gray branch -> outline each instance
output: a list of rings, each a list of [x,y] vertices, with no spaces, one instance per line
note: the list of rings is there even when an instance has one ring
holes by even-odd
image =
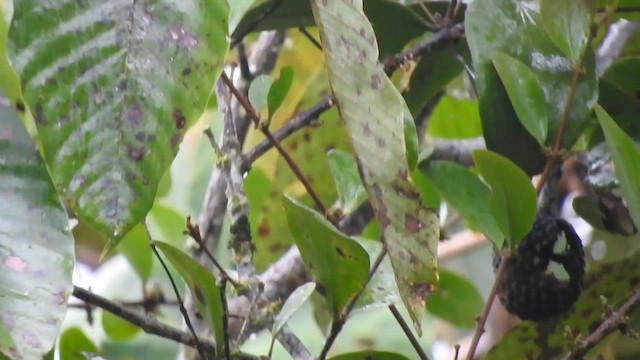
[[[226,181],[220,168],[214,167],[211,174],[202,210],[198,220],[203,240],[212,253],[218,245],[227,208]],[[285,38],[284,31],[270,31],[261,33],[258,39],[251,49],[248,58],[249,66],[255,76],[268,73],[272,71]],[[231,111],[238,143],[243,143],[251,122],[250,118],[235,100],[231,104]],[[195,330],[203,338],[212,336],[210,330],[206,323],[195,316],[195,305],[187,288],[185,296],[185,304],[187,308]],[[213,270],[213,266],[203,251],[194,247],[191,251],[191,257],[209,269]],[[181,346],[178,353],[177,360],[196,360],[198,356],[191,347]],[[236,86],[241,92],[246,93],[250,84],[249,79],[245,79],[240,75],[233,79]],[[220,142],[224,147],[229,140],[228,134],[222,134]],[[241,74],[238,70],[235,74]]]

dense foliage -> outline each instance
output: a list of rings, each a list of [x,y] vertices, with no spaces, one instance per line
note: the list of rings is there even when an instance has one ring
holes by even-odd
[[[637,18],[640,1],[477,0],[473,1],[333,0],[152,0],[126,1],[0,0],[0,297],[0,357],[11,359],[144,359],[309,358],[356,359],[452,358],[461,343],[460,358],[513,359],[581,358],[584,354],[634,358],[640,353],[638,342],[628,341],[639,318],[633,310],[639,303],[640,152],[634,140],[640,136],[640,66]],[[561,284],[570,284],[570,296],[562,298]],[[507,314],[502,305],[525,320]],[[548,268],[554,261],[565,269]]]

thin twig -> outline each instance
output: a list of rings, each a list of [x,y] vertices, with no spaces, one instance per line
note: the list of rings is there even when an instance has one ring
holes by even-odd
[[[73,296],[81,300],[86,304],[91,304],[135,325],[141,329],[146,333],[159,336],[192,347],[200,346],[208,353],[215,353],[215,344],[211,341],[207,339],[197,340],[192,334],[179,330],[160,322],[154,317],[150,315],[145,315],[131,310],[119,304],[79,287],[74,286],[73,291]]]
[[[385,73],[389,75],[395,71],[406,59],[414,59],[418,57],[426,55],[430,52],[448,45],[453,42],[462,38],[464,33],[464,28],[462,24],[457,24],[451,27],[443,29],[435,33],[428,38],[416,44],[405,51],[387,57],[382,61]],[[297,131],[312,124],[321,114],[333,107],[336,101],[330,96],[328,96],[307,110],[297,114],[279,129],[272,134],[274,139],[280,142]],[[243,171],[247,171],[254,162],[275,145],[267,139],[245,153],[242,168]]]
[[[330,333],[327,337],[319,358],[321,360],[325,359],[331,347],[347,320],[348,316],[353,309],[360,296],[379,267],[387,253],[387,251],[384,246],[376,258],[368,274],[367,280],[364,285],[356,295],[351,298],[339,316],[333,321]]]
[[[228,309],[228,305],[226,295],[226,289],[227,281],[231,279],[228,278],[222,278],[220,282],[220,296],[222,304],[222,319],[224,332],[223,333],[224,341],[224,345],[225,359],[230,360],[230,345],[228,327],[229,322]]]
[[[585,354],[603,340],[608,335],[618,330],[620,325],[626,322],[628,314],[640,305],[640,289],[636,289],[624,304],[616,311],[609,314],[596,329],[588,336],[574,349],[567,354],[564,359],[567,360],[573,360],[582,359]]]
[[[485,331],[484,327],[494,300],[505,275],[509,256],[508,250],[503,250],[501,257],[501,262],[496,272],[494,282],[481,314],[477,321],[477,325],[466,359],[468,360],[472,360],[479,342],[480,338]]]
[[[310,34],[304,26],[299,26],[298,29],[315,47],[321,51],[322,51],[322,47],[321,43]]]
[[[239,287],[239,285],[233,278],[232,279],[206,246],[202,238],[198,225],[194,225],[191,221],[191,217],[189,215],[187,218],[187,232],[190,237],[194,239],[201,249],[207,256],[211,261],[219,272],[222,278],[223,279],[229,281],[235,288]],[[210,129],[205,129],[204,133],[212,138],[213,136]]]
[[[279,153],[287,163],[289,167],[300,181],[313,200],[317,209],[324,215],[326,212],[326,208],[302,172],[297,164],[290,156],[277,140],[273,136],[267,128],[260,125],[260,117],[244,95],[240,93],[228,76],[223,72],[221,75],[221,79],[230,90],[234,96],[253,120],[255,126],[259,129],[278,151]]]
[[[396,306],[392,304],[388,307],[389,309],[407,337],[418,354],[419,358],[422,360],[428,360],[428,357],[420,345],[418,341],[408,325],[398,310]]]
[[[149,246],[150,246],[154,254],[159,261],[165,272],[169,280],[178,302],[180,311],[187,327],[191,333],[195,341],[196,348],[202,359],[208,359],[207,353],[204,348],[197,335],[194,329],[188,314],[187,310],[184,306],[182,299],[176,284],[166,264],[163,259],[160,255],[154,243],[147,227],[143,220],[142,224],[145,230]],[[210,353],[215,355],[215,351]]]

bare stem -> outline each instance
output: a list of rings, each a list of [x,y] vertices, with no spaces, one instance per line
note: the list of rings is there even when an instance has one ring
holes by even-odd
[[[165,271],[167,275],[178,302],[180,311],[183,316],[185,323],[187,327],[191,333],[195,341],[195,346],[202,359],[209,359],[208,354],[213,354],[215,357],[215,351],[207,353],[204,348],[197,335],[194,329],[177,287],[177,286],[166,264],[163,259],[160,255],[152,239],[148,229],[145,223],[143,222],[144,227],[148,241],[148,243],[156,257]]]
[[[573,360],[582,359],[585,354],[603,340],[605,337],[619,329],[619,326],[628,320],[627,315],[640,305],[640,289],[636,289],[623,305],[616,311],[609,314],[595,330],[580,343],[578,347],[571,351],[565,356],[564,360]]]
[[[303,185],[313,200],[317,209],[324,214],[326,213],[326,208],[302,172],[297,164],[284,149],[278,141],[273,136],[269,130],[265,127],[260,125],[260,117],[244,95],[240,93],[233,83],[226,74],[227,73],[222,72],[221,77],[222,80],[234,96],[249,115],[253,121],[255,126],[259,129],[278,151],[293,172]]]
[[[390,305],[389,309],[407,337],[418,354],[419,358],[422,360],[430,360],[426,354],[420,345],[417,339],[395,305]]]
[[[387,253],[386,248],[383,247],[381,251],[376,258],[369,272],[367,280],[361,290],[353,297],[349,301],[340,315],[333,321],[330,333],[324,345],[319,358],[321,360],[325,359],[332,345],[337,338],[347,320],[348,316],[353,309],[358,299],[379,267]]]
[[[488,297],[481,314],[477,321],[477,325],[466,359],[468,360],[472,360],[478,345],[481,337],[485,330],[484,327],[494,300],[505,275],[507,266],[507,262],[509,258],[509,254],[507,250],[503,250],[501,257],[501,263],[495,275],[495,279]]]

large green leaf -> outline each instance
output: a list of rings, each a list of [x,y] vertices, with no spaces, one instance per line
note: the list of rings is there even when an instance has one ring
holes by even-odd
[[[620,187],[626,204],[629,209],[630,214],[635,224],[640,224],[640,169],[637,164],[640,164],[640,152],[633,140],[626,135],[615,123],[602,107],[596,104],[595,111],[602,128],[615,166],[616,175],[620,183]]]
[[[465,30],[476,74],[476,87],[478,92],[483,131],[488,148],[509,158],[529,174],[539,173],[542,169],[545,159],[540,146],[519,121],[503,85],[491,61],[491,54],[497,50],[518,60],[531,69],[537,78],[543,91],[549,120],[549,131],[546,140],[547,146],[554,143],[572,84],[573,71],[572,62],[551,40],[543,27],[537,2],[502,0],[473,1],[469,6],[465,20]],[[597,100],[598,92],[593,51],[586,50],[572,100],[567,123],[561,142],[562,149],[569,149],[576,141],[587,123],[589,112]]]
[[[424,21],[418,16],[422,11],[417,5],[410,8],[388,0],[367,0],[364,6],[365,12],[371,21],[380,44],[380,54],[385,55],[396,53],[400,51],[408,41],[425,33]],[[315,25],[312,12],[308,1],[292,0],[282,0],[266,18],[262,19],[264,13],[273,6],[273,1],[268,1],[252,9],[242,18],[233,35],[235,37],[244,33],[253,27],[253,31],[257,31],[289,28],[301,26],[311,26]],[[433,13],[445,13],[448,1],[434,1],[426,4]],[[256,19],[261,19],[256,25]]]
[[[61,334],[59,345],[59,358],[66,360],[87,360],[86,356],[82,354],[83,352],[94,353],[99,352],[96,346],[79,327],[74,327],[66,330]]]
[[[369,268],[369,258],[366,252],[358,243],[344,235],[326,220],[322,215],[287,196],[284,203],[290,230],[294,237],[306,266],[314,277],[316,288],[327,300],[334,318],[340,316],[349,300],[363,288],[367,279]]]
[[[196,308],[201,316],[205,319],[214,333],[216,345],[217,353],[222,355],[225,343],[224,339],[225,329],[223,325],[223,307],[220,290],[216,284],[216,278],[205,268],[199,264],[182,251],[167,243],[154,241],[155,246],[160,249],[165,256],[173,266],[180,274],[189,288],[196,304]]]
[[[478,150],[473,153],[474,162],[480,173],[491,188],[491,192],[488,205],[495,220],[508,241],[511,249],[515,250],[518,243],[530,230],[535,217],[536,211],[537,196],[528,176],[519,168],[506,158],[490,151]]]
[[[381,229],[394,271],[402,299],[408,309],[417,330],[421,331],[420,321],[423,314],[424,302],[429,293],[435,289],[437,282],[436,259],[436,248],[439,234],[438,217],[434,210],[426,207],[421,203],[419,193],[409,179],[404,124],[407,107],[399,93],[378,65],[378,50],[374,32],[363,11],[361,1],[313,1],[312,6],[323,44],[329,78],[339,111],[346,125],[361,171],[361,176]]]
[[[485,210],[491,195],[490,190],[478,177],[462,166],[451,162],[441,161],[431,161],[420,164],[420,171],[426,176],[440,194],[467,222],[469,226],[482,232],[492,241],[497,248],[502,248],[505,237],[492,214]]]
[[[151,208],[159,181],[173,159],[185,130],[203,111],[228,49],[227,25],[228,7],[225,0],[119,1],[90,0],[81,2],[22,0],[16,2],[10,38],[13,52],[12,62],[22,79],[24,95],[34,115],[43,143],[45,158],[50,167],[54,181],[69,207],[80,217],[112,238],[106,250],[114,246]]]
[[[476,323],[476,319],[482,309],[484,302],[482,297],[473,284],[465,278],[449,271],[440,271],[440,284],[438,289],[427,301],[426,308],[430,313],[443,319],[459,327],[473,327]]]
[[[588,43],[591,29],[591,19],[590,10],[586,4],[587,0],[564,1],[548,0],[540,0],[540,12],[542,23],[552,41],[574,64],[578,63]]]
[[[0,276],[0,352],[12,359],[37,359],[50,350],[60,330],[61,323],[66,313],[66,301],[72,289],[71,276],[74,261],[73,244],[66,214],[53,185],[46,167],[35,146],[9,102],[0,92],[0,250],[0,261],[2,268]]]
[[[542,360],[553,359],[562,359],[575,343],[567,337],[567,333],[578,334],[584,339],[601,323],[605,314],[612,309],[616,309],[632,292],[640,283],[640,254],[636,254],[620,262],[595,266],[590,271],[585,282],[585,287],[577,302],[567,313],[550,320],[538,323],[527,321],[523,321],[504,337],[483,359],[487,360],[520,359]]]
[[[521,123],[534,138],[543,146],[547,137],[548,123],[544,94],[536,77],[532,70],[523,63],[517,59],[496,50],[492,55],[492,61]]]

